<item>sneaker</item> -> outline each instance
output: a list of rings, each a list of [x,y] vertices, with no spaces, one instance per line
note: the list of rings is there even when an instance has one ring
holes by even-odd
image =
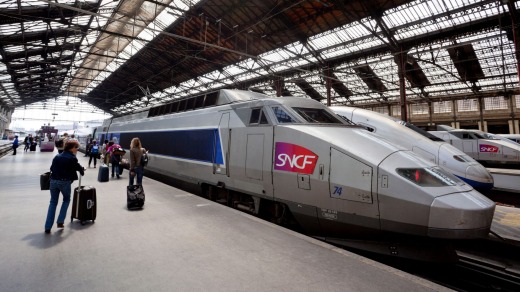
[[[45,229],[45,233],[48,234],[50,234],[51,229],[50,231],[50,229]]]
[[[64,224],[62,223],[57,223],[57,227],[60,228],[64,228]]]

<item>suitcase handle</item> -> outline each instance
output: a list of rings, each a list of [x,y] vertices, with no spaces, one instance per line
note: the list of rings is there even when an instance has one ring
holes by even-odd
[[[80,174],[78,170],[79,176],[79,181],[78,190],[82,189],[81,188],[81,176],[82,178],[81,172]]]

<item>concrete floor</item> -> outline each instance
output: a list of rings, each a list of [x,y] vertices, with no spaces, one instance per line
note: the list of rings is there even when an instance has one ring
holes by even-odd
[[[64,231],[53,228],[51,234],[44,234],[44,222],[50,196],[48,191],[39,191],[39,174],[48,171],[52,158],[57,153],[23,152],[23,147],[17,156],[10,155],[0,158],[0,219],[2,223],[0,241],[0,291],[263,291],[404,291],[447,290],[437,285],[305,236],[147,178],[143,182],[147,197],[144,210],[129,212],[126,208],[126,190],[128,171],[124,173],[122,179],[101,183],[97,182],[97,169],[87,169],[83,184],[96,186],[98,203],[97,218],[94,224],[80,225],[79,221],[67,219]],[[87,167],[87,158],[78,152],[80,163]]]

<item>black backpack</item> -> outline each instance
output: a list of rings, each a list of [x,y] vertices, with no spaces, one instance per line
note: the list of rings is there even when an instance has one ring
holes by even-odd
[[[142,154],[140,162],[140,165],[144,167],[145,166],[147,166],[149,159],[148,154],[147,156],[147,152],[146,152]]]

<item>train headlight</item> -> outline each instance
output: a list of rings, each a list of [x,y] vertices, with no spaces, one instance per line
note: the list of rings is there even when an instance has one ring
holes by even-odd
[[[452,175],[446,172],[439,168],[435,167],[429,168],[400,168],[396,170],[399,174],[407,179],[420,186],[427,187],[431,187],[454,186],[460,181]]]

